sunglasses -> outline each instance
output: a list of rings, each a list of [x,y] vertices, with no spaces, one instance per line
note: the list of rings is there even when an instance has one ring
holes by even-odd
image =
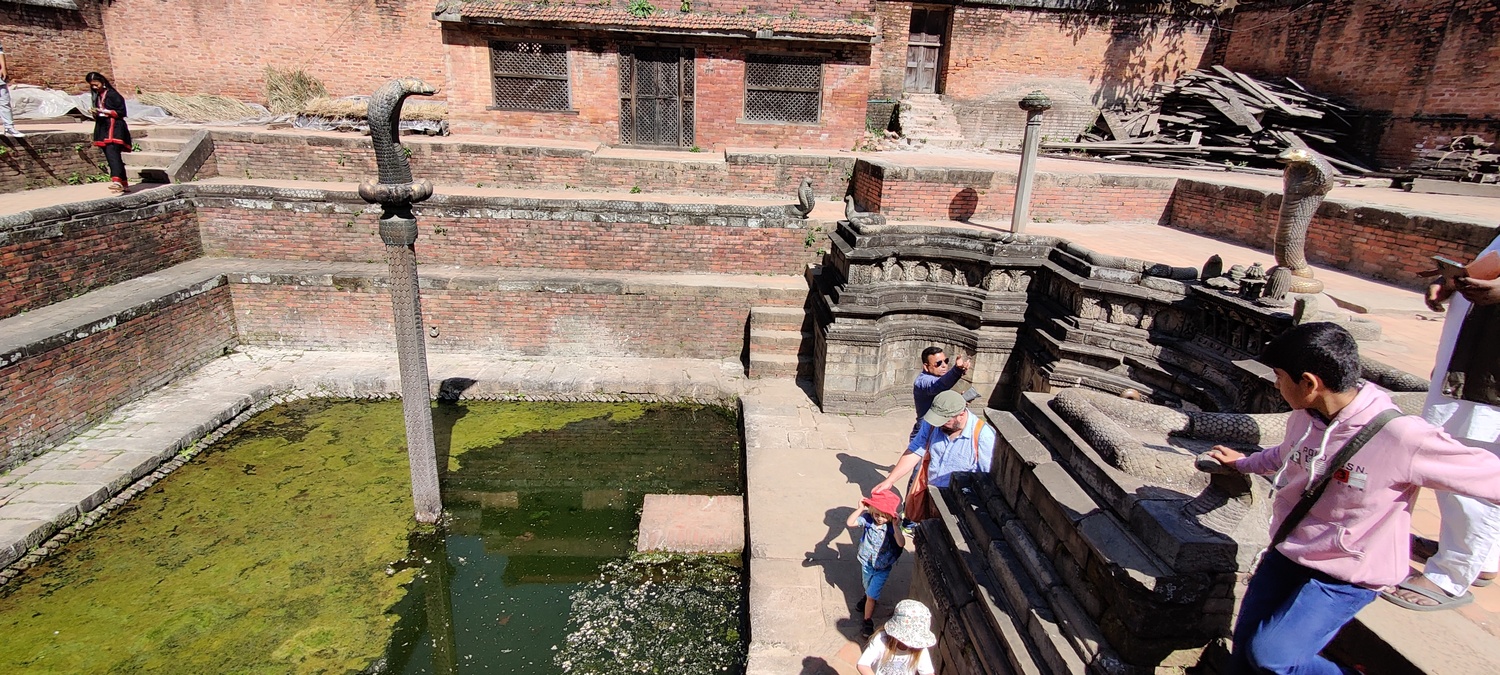
[[[946,365],[950,359],[944,358],[932,364],[934,367],[939,366]]]

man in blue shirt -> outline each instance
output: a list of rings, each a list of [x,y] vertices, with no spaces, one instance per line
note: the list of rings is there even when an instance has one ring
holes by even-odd
[[[970,414],[962,394],[951,390],[938,393],[919,422],[919,429],[889,475],[873,489],[872,493],[889,489],[898,481],[917,468],[918,473],[909,490],[907,501],[907,518],[915,522],[936,514],[925,501],[928,487],[947,487],[954,472],[967,471],[989,472],[997,433],[978,415]]]
[[[913,397],[918,422],[913,426],[911,438],[915,437],[920,428],[920,420],[928,411],[935,397],[941,392],[949,390],[968,372],[970,361],[965,357],[958,357],[951,364],[942,347],[930,346],[921,352],[922,369],[917,375],[913,384]]]

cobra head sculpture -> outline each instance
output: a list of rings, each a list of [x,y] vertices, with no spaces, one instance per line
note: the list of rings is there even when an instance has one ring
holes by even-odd
[[[1286,165],[1283,176],[1283,196],[1274,237],[1274,252],[1278,266],[1287,268],[1295,278],[1288,292],[1295,293],[1317,293],[1323,290],[1323,283],[1313,278],[1313,271],[1307,261],[1305,251],[1308,234],[1312,220],[1326,195],[1333,187],[1334,168],[1315,152],[1304,147],[1294,147],[1282,152],[1277,159]]]
[[[372,95],[368,105],[368,118],[377,164],[379,179],[366,181],[359,186],[359,195],[368,202],[381,204],[387,212],[404,204],[409,218],[410,204],[428,199],[432,193],[432,184],[426,180],[414,181],[405,149],[399,138],[399,122],[402,107],[406,98],[413,95],[429,96],[436,93],[435,88],[419,79],[401,78],[386,83]]]

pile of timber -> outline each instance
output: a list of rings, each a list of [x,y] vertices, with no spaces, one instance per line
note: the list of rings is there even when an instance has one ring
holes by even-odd
[[[1418,177],[1476,183],[1500,183],[1500,154],[1493,148],[1494,144],[1476,135],[1467,135],[1454,138],[1445,148],[1423,150],[1409,167],[1411,173]]]
[[[1313,94],[1288,77],[1280,84],[1257,79],[1216,65],[1210,70],[1194,70],[1172,83],[1157,85],[1149,95],[1102,112],[1094,126],[1073,143],[1043,143],[1042,149],[1081,152],[1108,159],[1168,166],[1225,168],[1280,174],[1276,155],[1292,147],[1309,147],[1322,155],[1343,173],[1359,175],[1371,173],[1368,163],[1354,151],[1356,132],[1351,120],[1357,112],[1326,97]]]

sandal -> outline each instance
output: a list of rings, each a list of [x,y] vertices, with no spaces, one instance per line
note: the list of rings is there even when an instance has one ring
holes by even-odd
[[[1471,585],[1475,587],[1487,587],[1493,584],[1498,576],[1500,578],[1500,573],[1494,572],[1484,572],[1479,575]]]
[[[1471,603],[1474,598],[1473,594],[1466,592],[1460,596],[1450,596],[1441,591],[1430,590],[1411,583],[1413,579],[1409,579],[1398,584],[1395,588],[1412,592],[1434,601],[1431,605],[1414,603],[1396,595],[1391,591],[1381,591],[1381,597],[1390,602],[1408,610],[1425,612],[1451,609]]]

